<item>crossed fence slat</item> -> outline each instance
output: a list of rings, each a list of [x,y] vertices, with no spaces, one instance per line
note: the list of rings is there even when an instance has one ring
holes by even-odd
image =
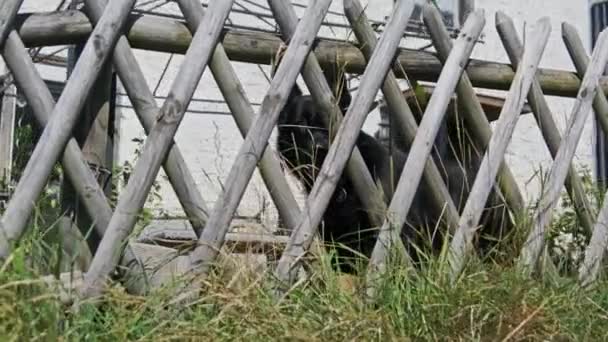
[[[281,111],[285,104],[302,66],[311,49],[312,43],[331,4],[330,0],[312,0],[300,22],[271,83],[255,121],[246,136],[228,176],[224,190],[217,201],[197,247],[191,254],[192,270],[192,275],[206,275],[219,252],[225,238],[230,221],[258,162],[266,146]],[[294,232],[299,228],[295,227]]]
[[[500,166],[516,125],[520,113],[535,77],[537,68],[547,43],[551,28],[549,18],[544,17],[536,22],[534,30],[531,34],[528,45],[523,53],[522,60],[517,69],[515,77],[501,112],[495,129],[481,164],[461,217],[461,221],[450,246],[449,260],[451,271],[450,276],[453,282],[464,267],[466,257],[472,247],[472,240],[483,211],[485,203],[494,184]]]
[[[399,138],[403,139],[406,146],[410,147],[415,137],[418,126],[413,114],[399,87],[399,84],[393,71],[389,70],[384,83],[381,88],[390,111],[390,115],[393,115],[398,126],[401,132]],[[423,180],[429,188],[431,193],[432,203],[439,212],[444,211],[445,216],[445,220],[449,229],[453,230],[457,225],[459,218],[459,213],[442,178],[438,167],[431,157],[426,162]],[[362,6],[358,0],[348,0],[344,2],[344,8],[345,14],[359,42],[362,52],[368,62],[377,44],[377,39]]]
[[[24,0],[4,0],[0,5],[0,47],[6,39],[13,27],[18,11],[22,4]]]
[[[136,114],[147,135],[154,125],[159,108],[132,51],[128,41],[125,36],[121,34],[114,48],[112,60]],[[196,183],[177,144],[173,141],[163,166],[169,180],[186,215],[189,219],[196,233],[200,235],[208,216],[208,210],[201,194],[197,189]],[[97,23],[108,0],[84,0],[88,15],[93,24]]]
[[[388,210],[387,216],[380,230],[379,236],[371,256],[368,269],[368,286],[367,293],[372,299],[375,295],[377,277],[382,275],[386,269],[386,263],[395,241],[399,240],[401,230],[414,199],[415,193],[422,176],[425,161],[429,158],[433,143],[441,125],[453,93],[462,74],[474,46],[485,24],[485,19],[482,11],[477,11],[469,15],[445,63],[432,96],[426,108],[398,183],[397,188]],[[406,255],[405,260],[409,260]]]
[[[591,61],[583,79],[577,98],[567,125],[567,129],[548,176],[546,187],[542,195],[533,220],[533,227],[521,252],[520,259],[517,264],[524,272],[529,274],[536,270],[540,257],[545,246],[545,229],[550,224],[552,211],[559,200],[561,187],[564,183],[571,162],[573,158],[587,118],[592,106],[592,101],[597,93],[598,83],[608,60],[608,31],[604,30],[599,37]]]
[[[385,56],[391,56],[395,54],[403,32],[413,10],[413,3],[409,1],[399,1],[369,62],[361,80],[358,91],[349,108],[325,159],[316,181],[309,195],[300,221],[280,259],[275,272],[277,279],[284,284],[290,284],[293,280],[297,270],[298,262],[309,248],[323,214],[336,187],[337,182],[348,160],[372,102],[376,95],[393,61]]]
[[[251,126],[255,116],[255,112],[234,69],[229,60],[223,46],[219,42],[212,56],[209,66],[233,116],[242,136],[245,137]],[[282,171],[279,158],[273,148],[266,148],[259,162],[259,168],[261,175],[281,217],[290,231],[295,227],[300,213],[300,209],[292,193],[286,178]],[[191,31],[195,32],[202,22],[204,11],[201,3],[194,0],[180,0],[178,4]]]
[[[156,123],[150,132],[132,174],[124,191],[119,198],[117,206],[104,236],[85,276],[81,294],[84,298],[98,296],[102,291],[107,277],[117,265],[120,257],[121,245],[133,228],[136,218],[133,212],[139,211],[143,206],[148,193],[174,138],[175,134],[207,64],[216,45],[224,23],[229,14],[233,0],[212,1],[205,17],[206,25],[202,26],[195,34],[183,62],[165,102],[159,112]]]
[[[3,237],[0,241],[0,258],[5,258],[9,255],[12,242],[19,238],[24,231],[37,199],[41,193],[45,183],[49,176],[55,163],[66,146],[79,113],[83,106],[96,78],[108,57],[125,22],[135,0],[114,0],[106,8],[102,17],[85,46],[82,53],[82,58],[76,63],[74,71],[56,105],[33,153],[25,168],[0,224],[0,230]]]
[[[607,226],[608,220],[607,216],[608,212],[604,206],[601,210],[597,219],[592,236],[585,252],[584,260],[579,269],[579,280],[584,287],[591,284],[599,277],[601,263],[608,244],[608,230]],[[588,68],[589,61],[589,57],[586,52],[584,45],[574,27],[565,23],[562,26],[562,35],[566,46],[573,61],[578,74],[583,78]],[[608,100],[603,92],[598,91],[593,101],[593,107],[597,119],[604,132],[608,132]]]
[[[330,137],[334,137],[343,119],[343,114],[324,75],[319,63],[314,53],[310,53],[306,59],[301,73],[315,103],[323,115],[321,116],[329,133]],[[346,174],[353,183],[356,193],[361,200],[373,226],[379,225],[381,221],[381,214],[386,208],[385,202],[377,196],[378,190],[358,148],[356,146],[346,168]],[[291,3],[280,0],[268,0],[270,8],[280,28],[284,41],[289,41],[293,36],[297,27],[298,19]],[[390,198],[391,194],[385,194]]]
[[[533,81],[532,87],[528,96],[528,101],[552,157],[556,156],[561,140],[561,135],[558,129],[551,110],[544,96],[538,77]],[[594,223],[593,212],[586,195],[581,181],[574,166],[570,166],[566,183],[566,188],[575,208],[577,214],[584,228],[588,234],[592,233]],[[502,12],[497,12],[495,16],[495,22],[498,33],[502,41],[512,65],[516,69],[520,63],[524,48],[518,36],[512,19]]]
[[[473,139],[479,149],[482,151],[486,150],[492,135],[492,130],[467,73],[464,73],[456,88],[459,102],[464,109],[463,117],[468,131],[472,133]],[[443,22],[442,17],[438,10],[433,6],[426,6],[423,10],[423,19],[432,39],[433,43],[437,50],[439,58],[444,64],[451,50],[452,41]],[[498,183],[502,194],[505,198],[507,204],[512,212],[522,212],[525,208],[525,204],[517,183],[507,164],[502,161],[500,169],[500,175]]]
[[[7,38],[2,48],[2,56],[12,71],[16,82],[22,90],[33,112],[36,119],[43,128],[49,121],[48,113],[51,113],[56,105],[51,93],[41,77],[38,73],[17,32],[13,30]],[[88,165],[75,139],[71,137],[66,146],[61,161],[67,175],[84,204],[87,211],[95,223],[94,230],[102,237],[112,216],[112,210],[109,203],[96,179]],[[139,262],[128,245],[124,253],[123,259],[125,263]]]

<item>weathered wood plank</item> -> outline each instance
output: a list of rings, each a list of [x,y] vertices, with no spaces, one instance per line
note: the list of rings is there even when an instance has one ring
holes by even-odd
[[[0,193],[8,194],[10,192],[12,165],[12,160],[14,141],[14,131],[16,108],[16,99],[17,93],[15,85],[7,87],[2,95],[0,111]]]
[[[526,48],[521,58],[521,62],[517,69],[516,76],[509,92],[481,164],[461,217],[461,221],[451,243],[448,258],[451,270],[450,275],[452,282],[458,277],[465,265],[466,258],[472,249],[472,241],[488,197],[494,185],[500,166],[516,125],[521,109],[525,102],[535,77],[537,69],[546,46],[551,29],[549,18],[543,17],[535,23],[534,30],[527,41]]]
[[[96,297],[102,292],[108,276],[114,269],[119,262],[122,246],[132,230],[137,219],[137,213],[142,209],[150,189],[166,156],[189,103],[201,78],[217,42],[225,21],[230,11],[233,1],[229,0],[212,2],[204,18],[206,24],[197,31],[165,102],[159,112],[156,121],[146,140],[140,156],[126,187],[120,196],[114,213],[85,278],[85,283],[81,295],[86,298]],[[109,2],[105,10],[104,15],[111,7],[114,2]],[[103,15],[98,25],[103,23]]]
[[[209,67],[221,91],[234,118],[241,135],[245,138],[255,118],[255,112],[234,69],[231,64],[222,45],[218,44],[210,62]],[[261,176],[276,206],[281,218],[285,221],[287,228],[292,230],[296,225],[301,210],[292,193],[286,178],[282,171],[279,156],[272,148],[266,148],[258,164]],[[204,12],[201,3],[194,0],[177,1],[185,17],[189,27],[193,32],[201,25]]]
[[[2,55],[13,73],[16,83],[23,92],[31,108],[38,123],[44,128],[50,120],[50,114],[55,106],[55,102],[51,93],[35,67],[16,31],[12,31],[7,38],[6,43],[2,48]],[[99,236],[103,236],[112,215],[112,210],[104,193],[88,166],[76,140],[72,138],[67,142],[61,161],[67,176],[74,186],[88,213],[93,219],[95,223],[94,228]],[[130,249],[126,249],[124,256],[125,260],[130,261],[134,259]]]
[[[78,11],[64,11],[49,13],[20,14],[17,19],[19,33],[28,47],[72,44],[84,41],[91,33],[92,27],[86,15]],[[132,15],[130,21],[128,38],[133,48],[184,54],[191,41],[192,37],[187,27],[180,21],[150,16]],[[271,64],[282,45],[282,40],[274,34],[243,32],[227,30],[221,40],[229,58],[234,61],[264,64]],[[418,80],[436,82],[442,69],[442,63],[434,53],[405,49],[400,49],[395,64],[401,66],[393,68],[395,75],[401,78],[405,77],[403,71],[410,77]],[[365,71],[366,60],[359,48],[351,43],[319,39],[313,50],[323,68],[332,66],[335,61],[334,57],[339,53],[348,73],[361,74]],[[511,65],[475,59],[471,59],[467,66],[467,74],[474,87],[508,90],[514,76],[514,72]],[[548,95],[575,97],[581,83],[576,74],[568,71],[544,68],[539,70],[538,77],[544,93]],[[608,77],[601,77],[601,87],[608,94]]]
[[[409,1],[399,1],[389,22],[370,60],[369,65],[362,77],[358,91],[351,104],[324,161],[318,177],[309,195],[298,226],[291,236],[290,241],[279,261],[275,274],[276,278],[284,285],[289,286],[295,278],[301,258],[306,254],[311,244],[318,226],[353,149],[370,107],[393,61],[386,57],[395,55],[402,34],[413,10],[413,3]]]
[[[276,125],[280,112],[285,104],[302,66],[311,48],[311,44],[318,31],[331,3],[331,0],[317,0],[311,2],[299,24],[295,34],[286,50],[285,55],[271,83],[270,88],[262,103],[258,116],[248,132],[244,142],[239,151],[225,183],[225,188],[216,203],[206,228],[199,240],[200,245],[191,253],[193,265],[193,274],[206,276],[224,241],[230,222],[256,166],[267,144],[273,129]]]
[[[0,5],[0,47],[2,46],[5,40],[10,32],[13,28],[15,21],[17,17],[18,11],[22,4],[24,0],[4,0]]]
[[[579,269],[579,280],[583,286],[591,285],[597,279],[600,274],[602,261],[608,244],[608,210],[602,208],[596,222],[589,244],[586,249],[583,262]],[[589,57],[582,41],[575,28],[567,23],[562,23],[562,34],[564,42],[572,59],[578,74],[583,78],[587,71],[589,63]],[[600,125],[605,133],[608,133],[608,101],[606,97],[602,92],[598,92],[593,101],[593,108],[595,112],[595,116]]]
[[[389,254],[393,249],[395,242],[399,241],[401,230],[411,206],[418,186],[421,179],[424,165],[430,154],[437,134],[445,116],[448,104],[464,71],[464,67],[485,24],[485,19],[482,11],[476,11],[470,15],[453,47],[446,61],[433,95],[430,100],[423,116],[407,160],[405,164],[397,186],[397,189],[389,207],[389,211],[380,230],[379,236],[371,256],[368,271],[368,297],[374,298],[377,278],[385,272]],[[405,255],[405,261],[410,260]]]
[[[471,135],[476,146],[481,150],[486,150],[492,135],[492,131],[489,122],[477,97],[469,77],[466,72],[462,76],[457,88],[458,99],[460,106],[465,109],[462,114],[467,130]],[[452,43],[440,13],[434,6],[427,6],[423,14],[424,21],[441,60],[445,61],[450,52]],[[500,165],[498,183],[501,192],[505,199],[509,209],[514,212],[520,212],[525,209],[525,203],[516,180],[510,169],[503,160]]]
[[[83,106],[86,99],[86,94],[90,91],[97,76],[106,61],[133,4],[135,0],[114,0],[108,6],[102,18],[84,47],[82,57],[76,65],[72,76],[67,83],[64,91],[50,116],[50,120],[37,144],[8,205],[2,220],[0,230],[3,237],[0,241],[0,259],[9,256],[11,244],[21,236],[35,204],[55,164],[59,158],[71,136],[73,127]]]
[[[552,157],[556,156],[561,140],[561,136],[551,110],[543,93],[538,79],[534,79],[528,98],[532,111]],[[593,210],[587,198],[580,178],[572,165],[569,170],[565,185],[569,195],[573,202],[575,209],[584,229],[591,235],[594,223]],[[524,50],[523,44],[518,37],[513,20],[500,11],[495,15],[496,27],[511,62],[516,69],[520,63]]]
[[[333,93],[314,54],[309,54],[302,69],[302,75],[305,82],[317,107],[325,114],[321,116],[331,138],[335,135],[343,119],[343,114]],[[381,224],[382,214],[386,209],[386,204],[377,198],[378,189],[359,150],[355,145],[352,155],[347,164],[345,172],[354,185],[355,191],[360,199],[372,225],[376,226]],[[298,18],[290,2],[279,0],[268,0],[270,7],[283,35],[284,41],[288,42],[293,37],[298,22]],[[384,194],[389,198],[393,194]]]
[[[567,129],[548,176],[533,222],[533,229],[529,234],[521,253],[518,265],[525,273],[531,273],[535,271],[545,245],[545,229],[550,224],[552,217],[552,212],[560,197],[562,188],[571,162],[573,158],[588,116],[591,111],[592,102],[598,90],[598,83],[608,61],[608,30],[604,30],[600,35],[580,90],[567,125]],[[601,218],[596,222],[601,223]]]
[[[418,127],[416,120],[410,108],[401,91],[396,76],[390,69],[381,88],[391,114],[393,115],[400,132],[399,137],[403,139],[406,146],[410,147],[415,137]],[[431,157],[426,162],[423,176],[423,180],[430,189],[433,203],[438,213],[444,211],[445,218],[447,225],[450,229],[456,229],[459,218],[459,213],[451,198],[445,183],[441,177],[441,173]],[[345,14],[361,46],[362,52],[368,61],[377,45],[377,38],[359,1],[356,0],[344,2],[344,8]]]
[[[147,135],[154,125],[159,108],[126,38],[122,35],[117,41],[113,55],[113,62],[137,116]],[[208,217],[208,209],[192,174],[188,168],[182,153],[176,143],[173,141],[163,165],[165,171],[169,180],[186,215],[189,219],[198,235],[202,230]],[[94,23],[100,17],[108,0],[98,0],[94,1],[86,0],[85,5]]]
[[[81,147],[83,156],[101,187],[111,185],[110,179],[113,161],[107,160],[108,140],[111,107],[116,104],[112,102],[111,95],[113,75],[111,64],[106,62],[94,84],[73,131],[74,137]],[[61,185],[61,210],[66,219],[72,222],[79,229],[83,236],[87,236],[87,242],[92,254],[94,254],[101,237],[94,228],[94,217],[89,215],[70,179],[64,178]],[[79,44],[68,51],[68,59],[67,78],[69,78],[74,66],[77,61],[82,50],[82,45]],[[110,188],[103,189],[106,198],[111,195]],[[69,6],[75,6],[74,2]]]

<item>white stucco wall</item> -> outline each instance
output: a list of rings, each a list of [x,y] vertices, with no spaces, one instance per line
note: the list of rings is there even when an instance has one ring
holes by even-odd
[[[513,17],[520,33],[541,16],[550,16],[553,30],[540,67],[547,67],[574,70],[561,39],[560,25],[564,20],[576,26],[587,44],[589,35],[588,7],[586,1],[554,0],[476,0],[476,7],[484,9],[487,19],[484,42],[475,48],[473,57],[488,60],[506,62],[507,58],[494,27],[494,16],[498,9]],[[221,190],[221,184],[227,175],[242,141],[231,116],[225,115],[187,113],[180,127],[175,140],[186,156],[188,166],[193,174],[210,208]],[[539,178],[532,175],[540,168],[549,169],[551,159],[535,122],[531,115],[520,119],[507,156],[507,161],[512,168],[523,191],[530,201],[539,194]],[[269,207],[263,219],[272,225],[277,216],[257,171],[238,211],[239,215],[252,216],[261,211],[264,206]],[[133,111],[128,108],[120,108],[120,131],[119,162],[133,161],[136,145],[131,139],[143,137],[143,131]],[[252,103],[257,104],[261,102],[268,88],[268,83],[258,66],[239,63],[233,64]],[[169,55],[165,54],[138,50],[136,56],[151,88],[155,89]],[[593,166],[593,144],[592,124],[590,119],[577,151],[576,162]],[[162,202],[158,204],[166,211],[175,215],[181,215],[179,204],[162,171],[159,177],[162,188]],[[206,70],[194,98],[223,100],[209,70]],[[165,76],[158,86],[157,95],[164,96],[168,93],[184,56],[174,56]],[[572,106],[572,100],[551,97],[550,103],[562,131]],[[391,14],[392,0],[369,0],[368,14],[371,18],[380,20]],[[26,0],[22,11],[46,11],[54,9],[60,1],[54,0]],[[190,110],[229,112],[225,104],[191,103]],[[268,29],[272,27],[248,16],[234,14],[230,17],[235,23],[253,25]],[[43,77],[61,80],[65,78],[65,70],[40,66]],[[373,132],[377,129],[378,114],[372,112],[364,128],[367,132]],[[328,36],[335,34],[340,38],[344,38],[347,32],[338,30],[334,32],[324,29],[321,34]],[[163,7],[166,12],[179,13],[175,4]],[[341,1],[333,1],[332,10],[342,12]],[[127,97],[119,97],[122,106],[129,106]],[[408,42],[403,46],[420,46],[420,42]],[[333,15],[331,21],[345,21]],[[261,66],[262,70],[269,74],[269,67]],[[267,0],[255,0],[264,6]],[[55,47],[44,50],[52,51]],[[306,4],[305,0],[297,1]]]

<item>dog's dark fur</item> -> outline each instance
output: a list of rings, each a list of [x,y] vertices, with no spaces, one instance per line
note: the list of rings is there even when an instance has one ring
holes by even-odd
[[[328,115],[319,111],[310,96],[303,95],[297,84],[293,89],[287,103],[280,115],[278,126],[278,148],[289,169],[301,182],[308,194],[310,192],[330,146],[330,139],[322,115]],[[342,259],[351,258],[356,252],[370,257],[377,235],[377,227],[372,227],[368,216],[348,176],[343,174],[325,212],[321,232],[322,238],[325,242],[342,244],[348,248],[338,248],[338,257]],[[368,134],[361,132],[357,140],[357,146],[371,174],[382,186],[385,194],[392,193],[390,186],[397,184],[408,154],[400,148],[393,148],[390,154],[388,148]],[[464,167],[470,172],[465,172],[455,157],[456,150],[448,146],[450,135],[448,125],[444,124],[436,140],[433,156],[447,182],[450,193],[457,206],[462,207],[468,195],[468,185],[472,185],[481,158],[473,158]],[[406,242],[420,241],[421,236],[414,231],[423,232],[427,241],[429,236],[434,237],[432,244],[436,250],[441,243],[440,234],[435,234],[441,213],[433,208],[425,183],[421,182],[408,215],[406,225],[402,231],[402,239]],[[344,114],[350,104],[351,98],[343,79],[337,83],[332,75],[326,71],[325,75],[331,85],[338,84],[338,102]],[[496,227],[503,225],[502,210],[495,209],[485,213],[481,224],[490,224]],[[343,264],[342,269],[349,272],[354,270],[347,264]],[[494,204],[496,195],[493,195],[490,202]]]

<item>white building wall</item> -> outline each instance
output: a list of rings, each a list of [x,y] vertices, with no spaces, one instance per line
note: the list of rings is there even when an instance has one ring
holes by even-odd
[[[565,21],[576,26],[587,44],[589,35],[588,7],[586,1],[554,0],[476,0],[476,8],[484,8],[487,19],[484,42],[475,48],[473,57],[486,60],[507,62],[507,58],[494,26],[494,15],[499,9],[513,18],[520,34],[541,16],[550,16],[553,30],[548,46],[541,63],[541,67],[574,70],[561,38],[560,24]],[[194,176],[200,189],[210,209],[221,190],[221,185],[228,173],[240,146],[243,141],[230,115],[187,113],[178,131],[176,141],[186,157],[187,164]],[[540,192],[538,177],[533,176],[538,169],[549,169],[551,159],[534,120],[530,115],[520,119],[507,156],[507,160],[528,200],[533,200]],[[167,96],[184,56],[174,55],[163,79],[158,83],[170,54],[136,50],[136,56],[152,90],[158,86],[156,96]],[[272,225],[276,218],[276,213],[257,170],[238,211],[238,215],[253,216],[264,211],[263,220]],[[132,139],[144,137],[143,130],[131,108],[120,108],[120,130],[119,163],[133,162],[137,145]],[[262,71],[269,75],[270,67],[233,63],[235,68],[252,103],[260,104],[268,88],[268,83]],[[172,215],[183,215],[178,202],[162,171],[159,177],[162,200],[157,207]],[[593,164],[593,133],[590,119],[577,152],[576,161],[591,168]],[[206,70],[194,98],[223,100],[210,71]],[[572,106],[572,100],[552,97],[550,103],[562,131]],[[392,0],[370,0],[368,16],[379,21],[391,14]],[[54,10],[59,0],[26,0],[22,12]],[[189,110],[229,112],[225,104],[192,102]],[[254,25],[267,29],[273,29],[268,24],[244,15],[232,14],[230,18],[234,23]],[[65,70],[40,66],[41,74],[47,78],[61,80],[65,79]],[[373,112],[363,128],[372,133],[377,129],[378,113]],[[330,31],[324,28],[321,35],[343,38],[348,34],[345,30]],[[179,10],[175,4],[163,7],[163,11],[178,14]],[[331,10],[341,12],[342,1],[334,1]],[[129,107],[129,100],[122,95],[119,99],[122,107]],[[405,46],[421,46],[420,42],[407,42]],[[345,21],[333,15],[331,21]],[[264,6],[267,0],[255,0]],[[44,51],[53,51],[55,46]],[[306,4],[305,0],[297,1]]]

